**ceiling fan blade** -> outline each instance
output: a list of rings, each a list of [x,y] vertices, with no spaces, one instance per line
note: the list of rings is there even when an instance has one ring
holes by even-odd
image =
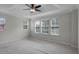
[[[34,4],[31,4],[31,8],[34,9],[35,8]]]
[[[35,11],[37,11],[41,12],[41,10],[35,9]]]
[[[32,8],[31,5],[27,4],[25,4],[26,6]]]
[[[39,5],[34,8],[38,8],[42,6],[40,5]]]

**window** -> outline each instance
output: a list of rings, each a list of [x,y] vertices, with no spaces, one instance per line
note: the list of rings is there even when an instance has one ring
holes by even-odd
[[[56,18],[54,18],[50,20],[40,20],[35,22],[35,32],[38,33],[48,34],[55,35],[59,35],[59,30],[58,19]]]
[[[36,21],[35,26],[35,31],[36,33],[40,33],[41,31],[41,26],[40,28],[41,24],[40,21]]]
[[[5,19],[4,17],[0,16],[0,31],[4,31]]]
[[[42,20],[41,22],[41,26],[42,30],[41,28],[42,32],[43,33],[48,33],[49,31],[49,21],[47,20]]]
[[[28,20],[24,20],[23,23],[23,28],[26,30],[28,26],[27,21]]]
[[[39,20],[41,21],[36,21],[35,26],[35,32],[38,33],[43,33],[47,34],[49,29],[49,21],[47,20]]]
[[[57,18],[53,18],[51,21],[51,35],[59,35],[59,29],[58,22]]]

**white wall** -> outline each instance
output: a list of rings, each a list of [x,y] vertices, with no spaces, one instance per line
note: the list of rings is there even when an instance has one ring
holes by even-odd
[[[71,15],[71,30],[70,30],[71,31],[71,40],[70,40],[71,46],[77,47],[78,48],[78,9],[73,12],[71,14],[73,14]],[[72,31],[71,30],[72,30]]]
[[[77,43],[78,45],[77,40],[77,13],[78,13],[77,9],[73,10],[71,11],[73,12],[63,13],[62,15],[62,13],[58,15],[59,14],[53,15],[49,15],[36,18],[32,19],[34,18],[31,19],[34,21],[31,21],[32,25],[31,26],[31,36],[39,39],[46,40],[50,42],[55,42],[63,44],[69,45],[73,47],[76,47],[77,49]],[[58,36],[53,36],[49,34],[48,35],[40,34],[42,35],[34,33],[34,25],[35,21],[42,19],[49,19],[49,20],[53,18],[51,17],[57,17],[59,22],[60,28],[60,35]]]
[[[0,12],[0,16],[4,16],[6,20],[5,30],[2,32],[0,32],[0,44],[3,43],[9,42],[22,39],[25,37],[29,37],[28,36],[30,33],[30,36],[32,36],[36,38],[46,40],[50,42],[55,42],[69,45],[73,47],[77,47],[78,42],[77,37],[77,15],[78,11],[76,10],[74,10],[71,12],[63,14],[59,14],[58,16],[58,14],[54,15],[49,15],[36,18],[32,18],[31,21],[32,19],[31,24],[31,32],[29,33],[29,28],[28,30],[24,30],[23,27],[23,20],[27,20],[25,19],[29,20],[26,18],[16,17],[9,14]],[[49,20],[53,18],[51,17],[57,17],[59,22],[60,28],[60,35],[58,36],[54,36],[47,34],[49,35],[43,35],[42,33],[42,35],[34,33],[34,22],[37,20],[44,19],[48,19]]]
[[[23,38],[28,36],[28,30],[24,30],[23,27],[23,20],[27,20],[27,18],[23,18],[14,16],[11,15],[6,13],[0,12],[0,16],[4,16],[6,21],[5,28],[6,29],[2,32],[0,32],[0,44],[13,41],[23,39]]]

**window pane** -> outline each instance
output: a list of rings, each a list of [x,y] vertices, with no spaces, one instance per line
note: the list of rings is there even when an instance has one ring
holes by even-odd
[[[40,27],[36,27],[36,32],[40,32]]]
[[[58,28],[54,28],[51,30],[51,34],[54,35],[59,34],[59,29]]]

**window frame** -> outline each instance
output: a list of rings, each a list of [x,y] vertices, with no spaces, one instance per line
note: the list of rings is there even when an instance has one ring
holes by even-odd
[[[52,35],[59,35],[59,25],[57,21],[58,21],[58,18],[57,17],[53,17],[51,20],[51,29],[50,27],[51,31],[50,35],[51,34]],[[56,22],[55,25],[52,25],[52,21],[53,19],[57,19],[54,21]],[[55,31],[55,33],[52,32],[53,31],[55,30],[53,30],[52,30],[52,26],[54,29],[56,29],[57,29],[58,33],[57,32],[56,34],[56,30]]]
[[[57,17],[53,17],[52,19],[49,20],[49,19],[42,19],[42,20],[39,20],[40,23],[39,25],[40,25],[39,27],[40,27],[40,31],[39,32],[36,32],[36,25],[35,25],[35,33],[47,34],[46,35],[56,35],[57,36],[59,35],[59,23],[58,23],[58,18]],[[48,30],[46,30],[46,31],[48,31],[48,33],[45,33],[43,32],[43,29],[42,29],[43,27],[45,28],[48,27]],[[55,23],[56,25],[52,25],[52,19],[57,19],[55,20],[56,23]],[[45,26],[42,25],[42,21],[44,22],[44,21],[46,22],[47,20],[48,24],[46,23]],[[56,30],[52,30],[52,27],[58,30],[57,31]],[[53,31],[55,32],[54,34]],[[46,25],[48,25],[46,26]],[[56,27],[56,28],[55,28]],[[45,31],[45,30],[44,30]],[[57,32],[57,33],[56,33]]]

